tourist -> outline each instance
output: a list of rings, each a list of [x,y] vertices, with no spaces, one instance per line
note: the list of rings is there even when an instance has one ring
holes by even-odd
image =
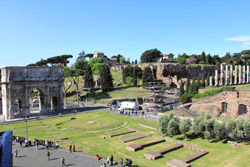
[[[59,142],[57,140],[56,145],[56,147],[54,148],[58,149],[59,147]]]
[[[110,162],[111,165],[113,165],[113,159],[114,161],[113,155],[111,155]]]
[[[72,152],[72,145],[69,146],[69,151]]]
[[[98,160],[100,160],[101,159],[99,155],[97,153],[96,158]]]
[[[50,161],[50,152],[48,151],[47,153],[48,161]]]
[[[61,164],[62,166],[66,166],[65,163],[65,159],[62,155],[61,160]]]
[[[15,152],[15,156],[17,159],[18,155],[18,150],[16,148],[14,152]]]
[[[22,146],[22,140],[20,138],[19,145],[20,149]]]
[[[123,159],[121,157],[119,163],[121,167],[123,167]]]
[[[109,165],[110,158],[108,156],[106,161],[107,163],[107,165]]]
[[[73,143],[73,152],[75,152],[75,145]]]

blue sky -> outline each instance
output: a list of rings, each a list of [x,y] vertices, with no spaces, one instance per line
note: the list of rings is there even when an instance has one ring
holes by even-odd
[[[71,60],[71,64],[83,49],[86,53],[92,53],[96,51],[102,51],[109,57],[118,53],[130,58],[132,60],[139,59],[142,52],[148,49],[157,48],[164,53],[173,53],[177,56],[179,53],[198,54],[204,50],[206,53],[217,54],[223,57],[227,51],[233,53],[250,48],[250,1],[246,0],[210,0],[208,1],[198,0],[111,0],[47,0],[33,1],[35,0],[0,0],[0,67],[7,66],[21,66],[36,62],[42,58],[46,58],[63,54],[72,54],[75,58]]]

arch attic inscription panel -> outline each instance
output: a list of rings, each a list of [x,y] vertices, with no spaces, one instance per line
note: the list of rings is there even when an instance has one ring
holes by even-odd
[[[64,81],[63,72],[62,68],[58,67],[6,67],[1,69],[2,104],[3,114],[4,118],[9,119],[15,118],[14,111],[18,108],[21,117],[30,116],[30,108],[32,104],[31,97],[33,90],[38,90],[39,110],[40,114],[48,114],[51,112],[55,112],[63,109],[63,87]],[[20,103],[18,107],[15,107],[17,102]]]

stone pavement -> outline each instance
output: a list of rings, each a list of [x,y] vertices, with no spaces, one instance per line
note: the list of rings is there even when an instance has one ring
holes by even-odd
[[[65,162],[66,166],[79,167],[100,167],[101,163],[105,162],[103,161],[97,161],[95,158],[88,155],[85,155],[79,152],[71,153],[68,151],[60,149],[56,150],[52,149],[48,151],[51,153],[50,160],[51,161],[48,161],[47,156],[47,151],[40,146],[38,151],[34,146],[30,147],[27,147],[19,148],[18,144],[13,144],[13,156],[14,156],[14,150],[17,149],[18,151],[18,158],[14,157],[13,158],[14,167],[61,167],[61,156],[65,157]],[[118,167],[118,165],[113,165],[113,167]],[[100,155],[101,157],[101,152]]]

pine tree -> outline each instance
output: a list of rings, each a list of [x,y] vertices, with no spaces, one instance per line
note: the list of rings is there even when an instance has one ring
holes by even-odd
[[[201,59],[203,63],[206,63],[206,55],[204,51],[203,51],[201,55]]]
[[[185,93],[184,90],[184,85],[183,81],[181,81],[180,88],[180,93],[179,97],[180,97]]]
[[[109,66],[105,64],[105,66],[104,64],[101,68],[100,76],[101,76],[100,80],[102,92],[106,92],[105,93],[109,91],[111,91],[114,86],[113,85],[113,80],[110,70]]]
[[[153,80],[153,77],[152,72],[150,68],[151,67],[146,67],[143,72],[142,77],[143,84],[145,87],[145,83],[150,82],[154,81]]]
[[[87,65],[84,78],[84,82],[85,88],[93,88],[94,87],[94,83],[92,71],[90,66],[88,65]]]

